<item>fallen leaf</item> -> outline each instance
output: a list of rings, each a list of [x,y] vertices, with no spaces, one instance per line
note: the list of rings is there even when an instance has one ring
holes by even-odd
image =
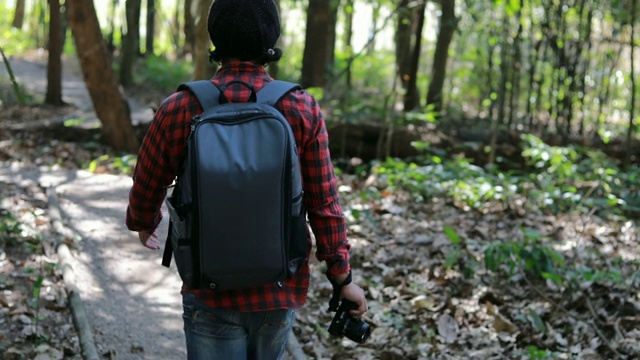
[[[460,330],[458,325],[455,319],[451,315],[447,314],[442,314],[437,321],[437,327],[439,335],[444,338],[445,342],[450,343],[455,342],[458,336]]]

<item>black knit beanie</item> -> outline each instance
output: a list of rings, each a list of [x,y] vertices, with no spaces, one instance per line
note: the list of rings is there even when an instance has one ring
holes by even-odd
[[[278,10],[273,0],[215,0],[211,6],[208,18],[208,31],[212,42],[214,46],[214,50],[210,52],[210,60],[217,62],[224,58],[232,58],[245,61],[254,61],[263,64],[279,60],[282,55],[282,51],[274,47],[280,35],[280,24]]]

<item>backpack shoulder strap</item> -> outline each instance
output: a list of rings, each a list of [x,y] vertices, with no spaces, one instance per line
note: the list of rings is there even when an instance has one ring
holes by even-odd
[[[283,81],[278,80],[274,80],[266,84],[258,93],[257,96],[257,103],[265,103],[272,106],[276,104],[284,95],[295,89],[301,90],[303,88],[299,85],[294,83]]]
[[[199,80],[195,81],[187,82],[182,84],[178,87],[178,91],[187,89],[191,91],[196,97],[204,110],[219,105],[220,90],[209,80]]]

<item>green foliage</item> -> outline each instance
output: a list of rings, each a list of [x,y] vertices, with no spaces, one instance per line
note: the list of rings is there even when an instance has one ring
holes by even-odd
[[[450,157],[446,153],[425,155],[418,160],[409,162],[390,158],[373,166],[373,170],[389,191],[407,191],[418,201],[441,197],[447,198],[456,206],[469,210],[488,211],[492,209],[538,209],[552,213],[572,211],[587,212],[594,211],[603,216],[623,216],[640,212],[640,169],[633,168],[623,171],[607,156],[600,151],[576,146],[563,147],[549,146],[533,135],[523,135],[523,157],[531,172],[500,172],[493,169],[489,171],[474,164],[463,156]],[[414,144],[426,152],[431,151],[427,144]]]
[[[149,87],[153,87],[167,93],[173,92],[180,83],[190,80],[192,76],[192,63],[183,59],[176,61],[170,60],[162,56],[150,56],[145,58],[137,67],[137,74],[138,78],[136,82],[140,82]]]
[[[525,273],[539,279],[550,279],[557,283],[562,282],[562,278],[558,275],[560,267],[564,266],[564,261],[561,255],[556,251],[543,243],[539,233],[537,231],[528,229],[521,229],[523,235],[523,239],[506,242],[495,242],[488,245],[484,252],[485,260],[484,262],[486,270],[499,274],[511,276],[517,273]]]
[[[548,350],[542,349],[540,349],[534,345],[530,345],[527,349],[528,353],[528,358],[532,360],[553,359],[558,357],[556,356]]]
[[[495,176],[488,173],[483,169],[473,164],[466,158],[460,157],[447,161],[436,155],[430,155],[423,159],[424,164],[420,165],[414,162],[408,163],[395,159],[389,159],[373,170],[380,175],[389,185],[391,189],[404,189],[409,191],[416,199],[421,201],[427,199],[442,196],[449,197],[462,206],[468,208],[482,209],[491,201],[511,198],[516,189],[515,184],[506,184],[504,175]]]
[[[4,236],[9,237],[18,235],[22,230],[21,224],[17,220],[13,215],[13,214],[5,210],[0,210],[0,236]]]
[[[525,149],[522,154],[528,165],[532,167],[535,171],[529,175],[529,179],[537,186],[527,193],[530,199],[537,202],[540,207],[550,209],[555,212],[574,210],[588,211],[594,208],[600,209],[602,213],[618,213],[627,205],[623,197],[630,195],[624,190],[630,186],[637,188],[638,184],[637,179],[627,177],[605,154],[599,151],[575,146],[563,147],[549,146],[533,135],[523,135]]]
[[[88,171],[96,173],[100,171],[104,172],[104,168],[107,167],[109,168],[109,172],[113,172],[122,174],[131,175],[135,166],[137,160],[136,156],[129,154],[122,156],[112,156],[108,154],[105,154],[91,161],[86,167]]]

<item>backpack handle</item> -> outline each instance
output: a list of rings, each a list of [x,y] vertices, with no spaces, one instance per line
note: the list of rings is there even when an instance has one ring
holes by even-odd
[[[220,92],[219,99],[219,103],[222,104],[228,103],[228,99],[224,96],[224,92],[230,85],[237,84],[241,84],[250,89],[251,90],[251,94],[249,100],[249,102],[256,102],[257,100],[257,96],[254,87],[250,84],[244,81],[238,80],[232,80],[219,87]]]

